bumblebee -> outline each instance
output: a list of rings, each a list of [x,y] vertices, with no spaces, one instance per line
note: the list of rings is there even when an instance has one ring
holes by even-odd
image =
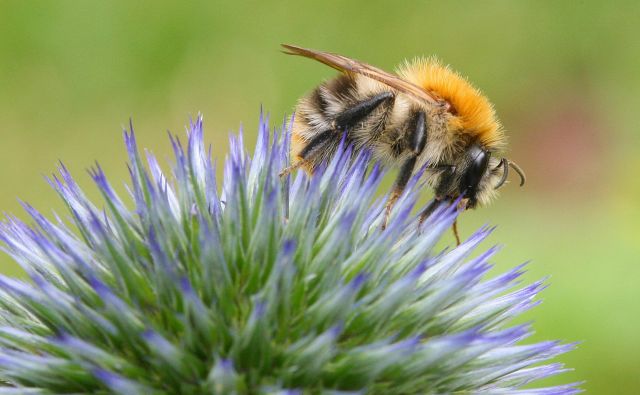
[[[283,171],[283,176],[301,166],[310,173],[335,153],[343,136],[357,150],[366,150],[382,163],[400,169],[387,203],[383,227],[387,224],[389,213],[415,171],[424,167],[427,182],[434,190],[435,198],[421,215],[421,222],[434,210],[438,202],[452,202],[460,198],[460,209],[469,209],[488,204],[497,196],[497,190],[506,183],[510,167],[519,174],[521,187],[525,182],[525,174],[517,164],[501,155],[506,147],[506,137],[492,105],[484,95],[463,77],[434,58],[418,59],[404,63],[394,75],[375,67],[337,54],[322,52],[291,45],[283,45],[285,53],[314,59],[340,71],[340,75],[323,83],[299,101],[295,110],[291,144],[292,165]],[[459,237],[454,223],[454,232],[459,245]]]

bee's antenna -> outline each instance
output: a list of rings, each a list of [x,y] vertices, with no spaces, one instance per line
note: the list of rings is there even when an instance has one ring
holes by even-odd
[[[508,175],[510,162],[505,158],[501,158],[500,163],[493,169],[495,170],[502,166],[503,166],[503,173],[501,178],[497,185],[493,188],[497,190],[506,182]]]
[[[524,172],[515,162],[512,161],[507,164],[510,166],[517,172],[521,179],[520,187],[521,186],[523,186],[525,184],[526,180],[526,176]]]

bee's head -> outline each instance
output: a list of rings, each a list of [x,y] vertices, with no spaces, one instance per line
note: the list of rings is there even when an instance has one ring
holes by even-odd
[[[478,204],[486,206],[497,194],[497,189],[501,187],[507,179],[509,167],[511,167],[517,172],[521,179],[520,186],[524,185],[525,176],[522,170],[514,163],[505,158],[499,159],[492,156],[490,151],[475,142],[469,146],[462,155],[458,155],[456,161],[443,169],[435,186],[436,196],[442,199],[448,199],[452,200],[460,196],[464,197],[461,204],[466,208],[475,208]]]

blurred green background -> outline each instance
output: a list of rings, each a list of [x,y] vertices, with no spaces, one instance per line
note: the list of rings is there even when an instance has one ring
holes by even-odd
[[[141,146],[150,148],[162,158],[170,156],[166,130],[180,133],[191,114],[204,113],[207,140],[213,144],[215,157],[224,157],[227,136],[242,125],[252,145],[261,104],[277,125],[292,109],[298,97],[335,72],[315,62],[281,55],[279,43],[291,43],[338,52],[390,70],[406,57],[435,54],[465,75],[491,98],[510,136],[510,155],[528,172],[529,182],[523,189],[509,183],[496,205],[463,215],[460,225],[463,236],[485,223],[500,225],[488,242],[505,245],[497,260],[500,270],[531,259],[527,281],[551,274],[550,287],[543,293],[544,303],[525,316],[535,322],[536,339],[559,339],[582,342],[578,350],[560,358],[576,371],[550,381],[586,380],[585,389],[598,394],[637,394],[640,390],[640,126],[640,2],[583,1],[577,2],[430,2],[328,1],[318,2],[158,2],[2,1],[0,10],[0,210],[24,217],[17,198],[27,201],[47,213],[65,210],[41,176],[52,172],[59,158],[96,197],[85,171],[97,159],[115,184],[123,184],[127,175],[121,132],[132,116]],[[2,254],[0,262],[1,272],[19,274],[18,266]]]

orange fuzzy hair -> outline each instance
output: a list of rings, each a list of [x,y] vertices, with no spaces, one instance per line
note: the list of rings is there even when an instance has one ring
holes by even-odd
[[[463,77],[448,67],[443,65],[434,57],[426,59],[416,59],[403,65],[398,71],[399,76],[408,81],[445,100],[453,106],[455,116],[449,122],[452,128],[464,133],[470,134],[477,138],[485,147],[499,150],[503,148],[505,137],[492,105],[484,95]]]

